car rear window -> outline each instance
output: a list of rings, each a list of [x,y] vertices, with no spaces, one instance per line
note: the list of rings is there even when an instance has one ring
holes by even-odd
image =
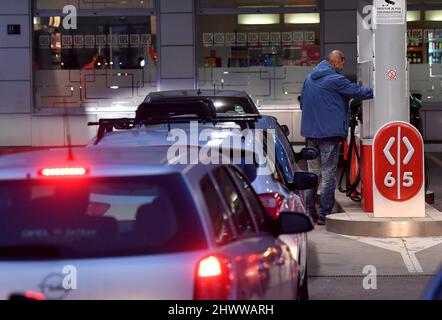
[[[229,97],[206,97],[212,100],[216,108],[218,113],[228,113],[249,114],[253,114],[257,113],[256,108],[252,105],[251,101],[245,98]]]
[[[199,217],[185,184],[180,175],[166,175],[126,178],[88,179],[53,179],[15,182],[5,181],[0,183],[0,259],[66,258],[96,257],[170,253],[203,249],[207,246]],[[174,192],[170,193],[172,185]]]
[[[218,113],[226,113],[249,114],[257,114],[258,110],[250,99],[241,97],[226,97],[218,96],[220,97],[212,96],[197,96],[193,97],[166,98],[153,97],[149,102],[176,101],[180,101],[187,100],[191,101],[197,99],[210,99],[214,104]]]

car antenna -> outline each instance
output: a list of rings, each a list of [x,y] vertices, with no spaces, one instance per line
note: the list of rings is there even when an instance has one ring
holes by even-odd
[[[67,139],[68,155],[67,160],[70,161],[74,161],[74,156],[72,147],[71,134],[69,122],[69,117],[68,119],[69,114],[67,108],[67,106],[65,106],[65,111],[63,117],[65,127],[65,131],[67,135],[66,137]]]

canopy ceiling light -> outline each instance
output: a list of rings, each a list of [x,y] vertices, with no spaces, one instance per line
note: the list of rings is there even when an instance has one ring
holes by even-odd
[[[241,25],[264,25],[279,24],[280,22],[280,15],[278,14],[239,14],[238,17],[238,24]]]
[[[417,10],[413,11],[407,11],[407,22],[421,21],[421,11]]]
[[[425,11],[425,20],[428,21],[442,21],[442,10],[429,10]]]
[[[284,14],[284,22],[287,24],[319,24],[320,22],[320,17],[319,13],[291,13],[287,14]]]

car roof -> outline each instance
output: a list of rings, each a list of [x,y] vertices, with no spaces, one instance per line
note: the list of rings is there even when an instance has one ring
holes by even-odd
[[[137,148],[129,147],[107,148],[100,149],[90,148],[72,148],[74,160],[68,160],[68,149],[64,148],[40,151],[36,151],[13,154],[0,157],[0,180],[32,179],[40,177],[39,172],[45,168],[60,168],[83,167],[89,170],[89,177],[135,176],[144,175],[159,175],[177,173],[185,173],[193,167],[198,165],[184,164],[179,164],[180,156],[176,156],[168,162],[168,151],[171,146],[154,146]],[[187,147],[189,152],[193,147]]]
[[[180,142],[175,139],[180,138],[183,133],[187,136],[186,143],[179,145],[184,145],[196,147],[214,146],[213,142],[220,144],[231,142],[236,137],[243,137],[241,134],[241,128],[237,125],[233,123],[220,123],[215,126],[207,124],[198,124],[198,131],[191,131],[189,123],[183,124],[175,124],[171,126],[170,131],[167,124],[156,125],[147,127],[143,126],[127,130],[109,132],[103,137],[97,145],[95,145],[96,137],[89,143],[88,147],[122,147],[126,146],[133,147],[142,147],[155,145],[166,146],[176,145]],[[240,139],[241,143],[240,149],[235,146],[231,146],[231,149],[239,149],[255,153],[257,144],[263,143],[256,139],[255,135],[245,135],[243,139]],[[206,141],[199,140],[198,137],[203,132],[207,134]],[[236,129],[238,132],[232,131]]]
[[[230,90],[210,90],[206,89],[202,90],[194,89],[188,89],[184,90],[175,90],[165,91],[151,92],[146,98],[146,102],[150,98],[163,98],[161,99],[170,98],[175,98],[196,97],[229,97],[246,98],[250,98],[248,94],[244,91]]]

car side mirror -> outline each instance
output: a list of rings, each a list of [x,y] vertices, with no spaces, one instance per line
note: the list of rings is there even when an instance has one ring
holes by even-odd
[[[299,153],[295,153],[295,157],[296,161],[305,160],[314,160],[318,158],[319,157],[319,153],[317,149],[313,148],[303,148]]]
[[[289,184],[289,188],[291,191],[300,190],[307,190],[316,188],[318,185],[319,179],[317,175],[313,173],[307,172],[296,172],[294,176],[294,182]]]
[[[299,234],[308,232],[314,230],[314,224],[311,218],[307,215],[303,213],[289,212],[282,212],[279,216],[278,220],[279,230],[278,228],[280,234]]]
[[[285,136],[288,137],[290,136],[290,130],[287,125],[281,125],[281,128]]]

